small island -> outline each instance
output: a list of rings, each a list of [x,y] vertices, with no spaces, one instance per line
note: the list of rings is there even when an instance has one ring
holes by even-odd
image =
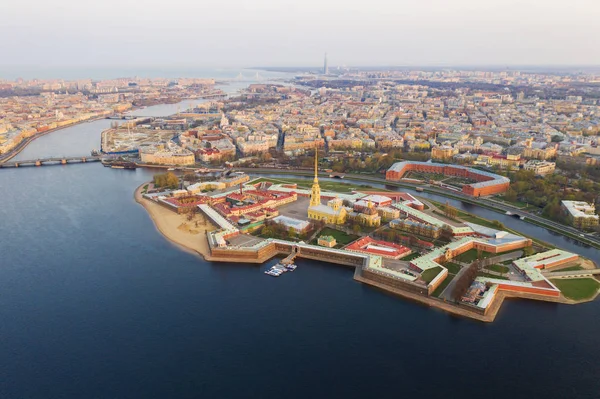
[[[443,204],[403,192],[381,190],[365,185],[329,181],[323,184],[319,181],[316,154],[313,181],[290,178],[250,178],[246,173],[228,171],[209,180],[190,172],[180,177],[170,172],[156,175],[152,181],[136,189],[135,198],[147,210],[159,231],[172,242],[213,262],[236,262],[246,264],[261,264],[275,257],[283,257],[282,265],[291,265],[297,257],[344,265],[354,268],[354,279],[405,298],[455,314],[486,322],[494,320],[505,298],[521,298],[571,304],[594,300],[600,291],[600,284],[596,278],[600,271],[593,262],[507,228],[497,221],[490,221]],[[286,270],[267,273],[278,276]]]

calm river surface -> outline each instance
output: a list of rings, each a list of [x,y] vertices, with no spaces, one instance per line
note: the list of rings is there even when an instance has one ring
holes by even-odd
[[[353,281],[353,270],[320,262],[300,261],[298,271],[275,280],[263,274],[265,267],[209,263],[168,243],[157,231],[143,208],[133,201],[133,189],[151,178],[151,172],[106,169],[97,163],[0,170],[0,360],[0,398],[399,398],[454,398],[480,396],[495,398],[600,398],[600,346],[596,344],[600,329],[600,302],[571,306],[516,300],[506,301],[494,324],[485,324],[463,319],[391,296]],[[99,146],[99,133],[110,121],[98,121],[66,129],[37,139],[16,159],[28,159],[51,155],[82,155]],[[577,245],[535,226],[476,207],[455,203],[465,209],[598,260],[597,251]],[[145,114],[162,111],[149,106]]]

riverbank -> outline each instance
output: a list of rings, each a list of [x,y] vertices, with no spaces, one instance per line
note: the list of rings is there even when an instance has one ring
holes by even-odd
[[[94,122],[95,121],[107,118],[103,116],[87,120],[82,121],[72,124],[55,128],[42,132],[36,134],[20,142],[17,147],[10,151],[6,154],[0,156],[0,164],[8,162],[10,160],[26,149],[29,144],[38,138],[39,138],[51,133],[80,125],[86,123]]]
[[[366,274],[362,265],[358,265],[354,259],[348,259],[338,253],[334,254],[329,253],[327,249],[309,248],[307,254],[293,242],[280,241],[263,246],[258,249],[221,248],[211,250],[207,237],[207,233],[216,229],[201,212],[191,217],[186,214],[179,214],[143,196],[150,183],[144,183],[135,190],[134,197],[136,201],[146,209],[157,229],[166,239],[185,250],[202,256],[204,260],[218,262],[252,264],[262,264],[277,256],[287,256],[291,254],[302,258],[347,265],[355,268],[354,280],[377,288],[398,296],[459,316],[483,322],[494,322],[505,298],[523,298],[556,303],[575,304],[594,300],[598,292],[591,297],[580,300],[569,299],[562,295],[555,297],[533,293],[519,292],[500,290],[485,311],[478,311],[469,307],[456,302],[438,298],[423,292],[416,292],[409,287],[404,287],[393,282],[381,281]],[[592,267],[594,263],[585,264],[585,268]]]
[[[109,118],[118,113],[114,112],[111,115],[99,116],[86,120],[81,121],[65,126],[58,127],[42,132],[36,134],[22,141],[13,149],[7,153],[0,155],[0,164],[7,162],[16,156],[24,150],[35,140],[48,134],[56,132],[65,129],[74,127],[79,125]],[[130,114],[136,111],[154,106],[167,105],[171,104],[162,102],[154,105],[133,106],[124,113]],[[178,104],[187,99],[180,99],[172,104]],[[80,155],[87,155],[85,154],[77,154]],[[201,99],[199,96],[197,99]]]
[[[206,233],[215,229],[213,225],[200,214],[195,215],[191,221],[184,215],[175,213],[143,197],[143,192],[144,188],[149,183],[144,183],[135,190],[134,198],[147,212],[157,229],[167,240],[189,252],[201,255],[206,260],[210,255],[210,251],[206,235]]]

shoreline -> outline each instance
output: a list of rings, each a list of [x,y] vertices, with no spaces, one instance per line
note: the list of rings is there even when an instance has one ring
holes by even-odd
[[[12,150],[7,153],[0,156],[0,164],[5,163],[9,161],[20,153],[24,150],[35,140],[48,134],[56,132],[65,129],[77,126],[84,123],[94,122],[99,120],[108,119],[116,114],[118,114],[115,111],[113,114],[105,116],[99,116],[88,120],[80,121],[71,125],[58,127],[48,130],[44,132],[37,133],[30,137],[22,141]],[[126,113],[132,112],[152,106],[163,105],[167,105],[172,103],[157,103],[157,104],[146,106],[132,106]],[[176,104],[180,102],[187,100],[185,99],[180,99],[180,100],[171,104]]]
[[[188,223],[187,218],[183,215],[177,214],[147,199],[143,198],[142,193],[143,187],[150,183],[146,182],[137,187],[134,193],[134,198],[136,202],[144,208],[157,230],[166,240],[187,252],[201,256],[205,261],[210,261],[210,252],[205,232],[214,230],[214,226],[207,221],[207,224],[197,228],[196,233],[192,233],[179,228]]]
[[[3,155],[0,159],[0,164],[6,163],[26,149],[33,141],[46,135],[52,133],[62,130],[80,125],[86,123],[94,122],[99,120],[106,119],[106,117],[98,117],[88,120],[82,121],[66,126],[57,127],[43,132],[37,133],[18,144],[16,148]]]
[[[206,233],[216,228],[201,214],[194,217],[202,220],[201,227],[195,221],[195,230],[190,229],[188,225],[194,222],[188,220],[186,215],[176,213],[150,200],[144,198],[142,192],[145,186],[151,183],[145,182],[136,188],[134,195],[134,200],[145,209],[157,230],[168,241],[183,250],[202,257],[206,262],[222,262],[241,263],[253,265],[261,265],[273,258],[282,255],[270,253],[258,258],[247,259],[223,256],[212,256]],[[591,298],[577,301],[566,298],[562,295],[556,298],[526,293],[518,293],[503,291],[499,292],[490,307],[489,311],[482,314],[441,299],[428,296],[424,296],[380,282],[372,280],[362,275],[360,267],[355,267],[353,279],[358,282],[431,308],[435,308],[452,315],[462,317],[481,322],[493,322],[500,310],[505,299],[517,298],[535,300],[552,303],[559,303],[571,305],[594,301],[600,294],[600,290]]]

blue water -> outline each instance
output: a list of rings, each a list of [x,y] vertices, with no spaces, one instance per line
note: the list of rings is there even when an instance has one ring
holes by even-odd
[[[0,170],[0,390],[0,398],[388,398],[452,398],[482,396],[494,398],[599,398],[600,348],[596,343],[600,327],[600,302],[571,306],[519,300],[506,301],[494,324],[485,324],[459,318],[387,294],[353,281],[353,269],[311,261],[299,261],[299,270],[275,279],[262,274],[267,266],[212,264],[171,244],[159,234],[143,208],[133,200],[133,189],[151,178],[150,172],[107,169],[95,164]],[[28,149],[30,157],[44,154],[62,142],[63,151],[82,151],[98,146],[99,130],[76,131],[68,129],[35,140]],[[78,144],[63,139],[70,134],[78,136]],[[531,225],[531,231],[544,235],[547,231]],[[102,127],[103,120],[85,125]],[[528,226],[522,222],[514,218],[515,225]]]

